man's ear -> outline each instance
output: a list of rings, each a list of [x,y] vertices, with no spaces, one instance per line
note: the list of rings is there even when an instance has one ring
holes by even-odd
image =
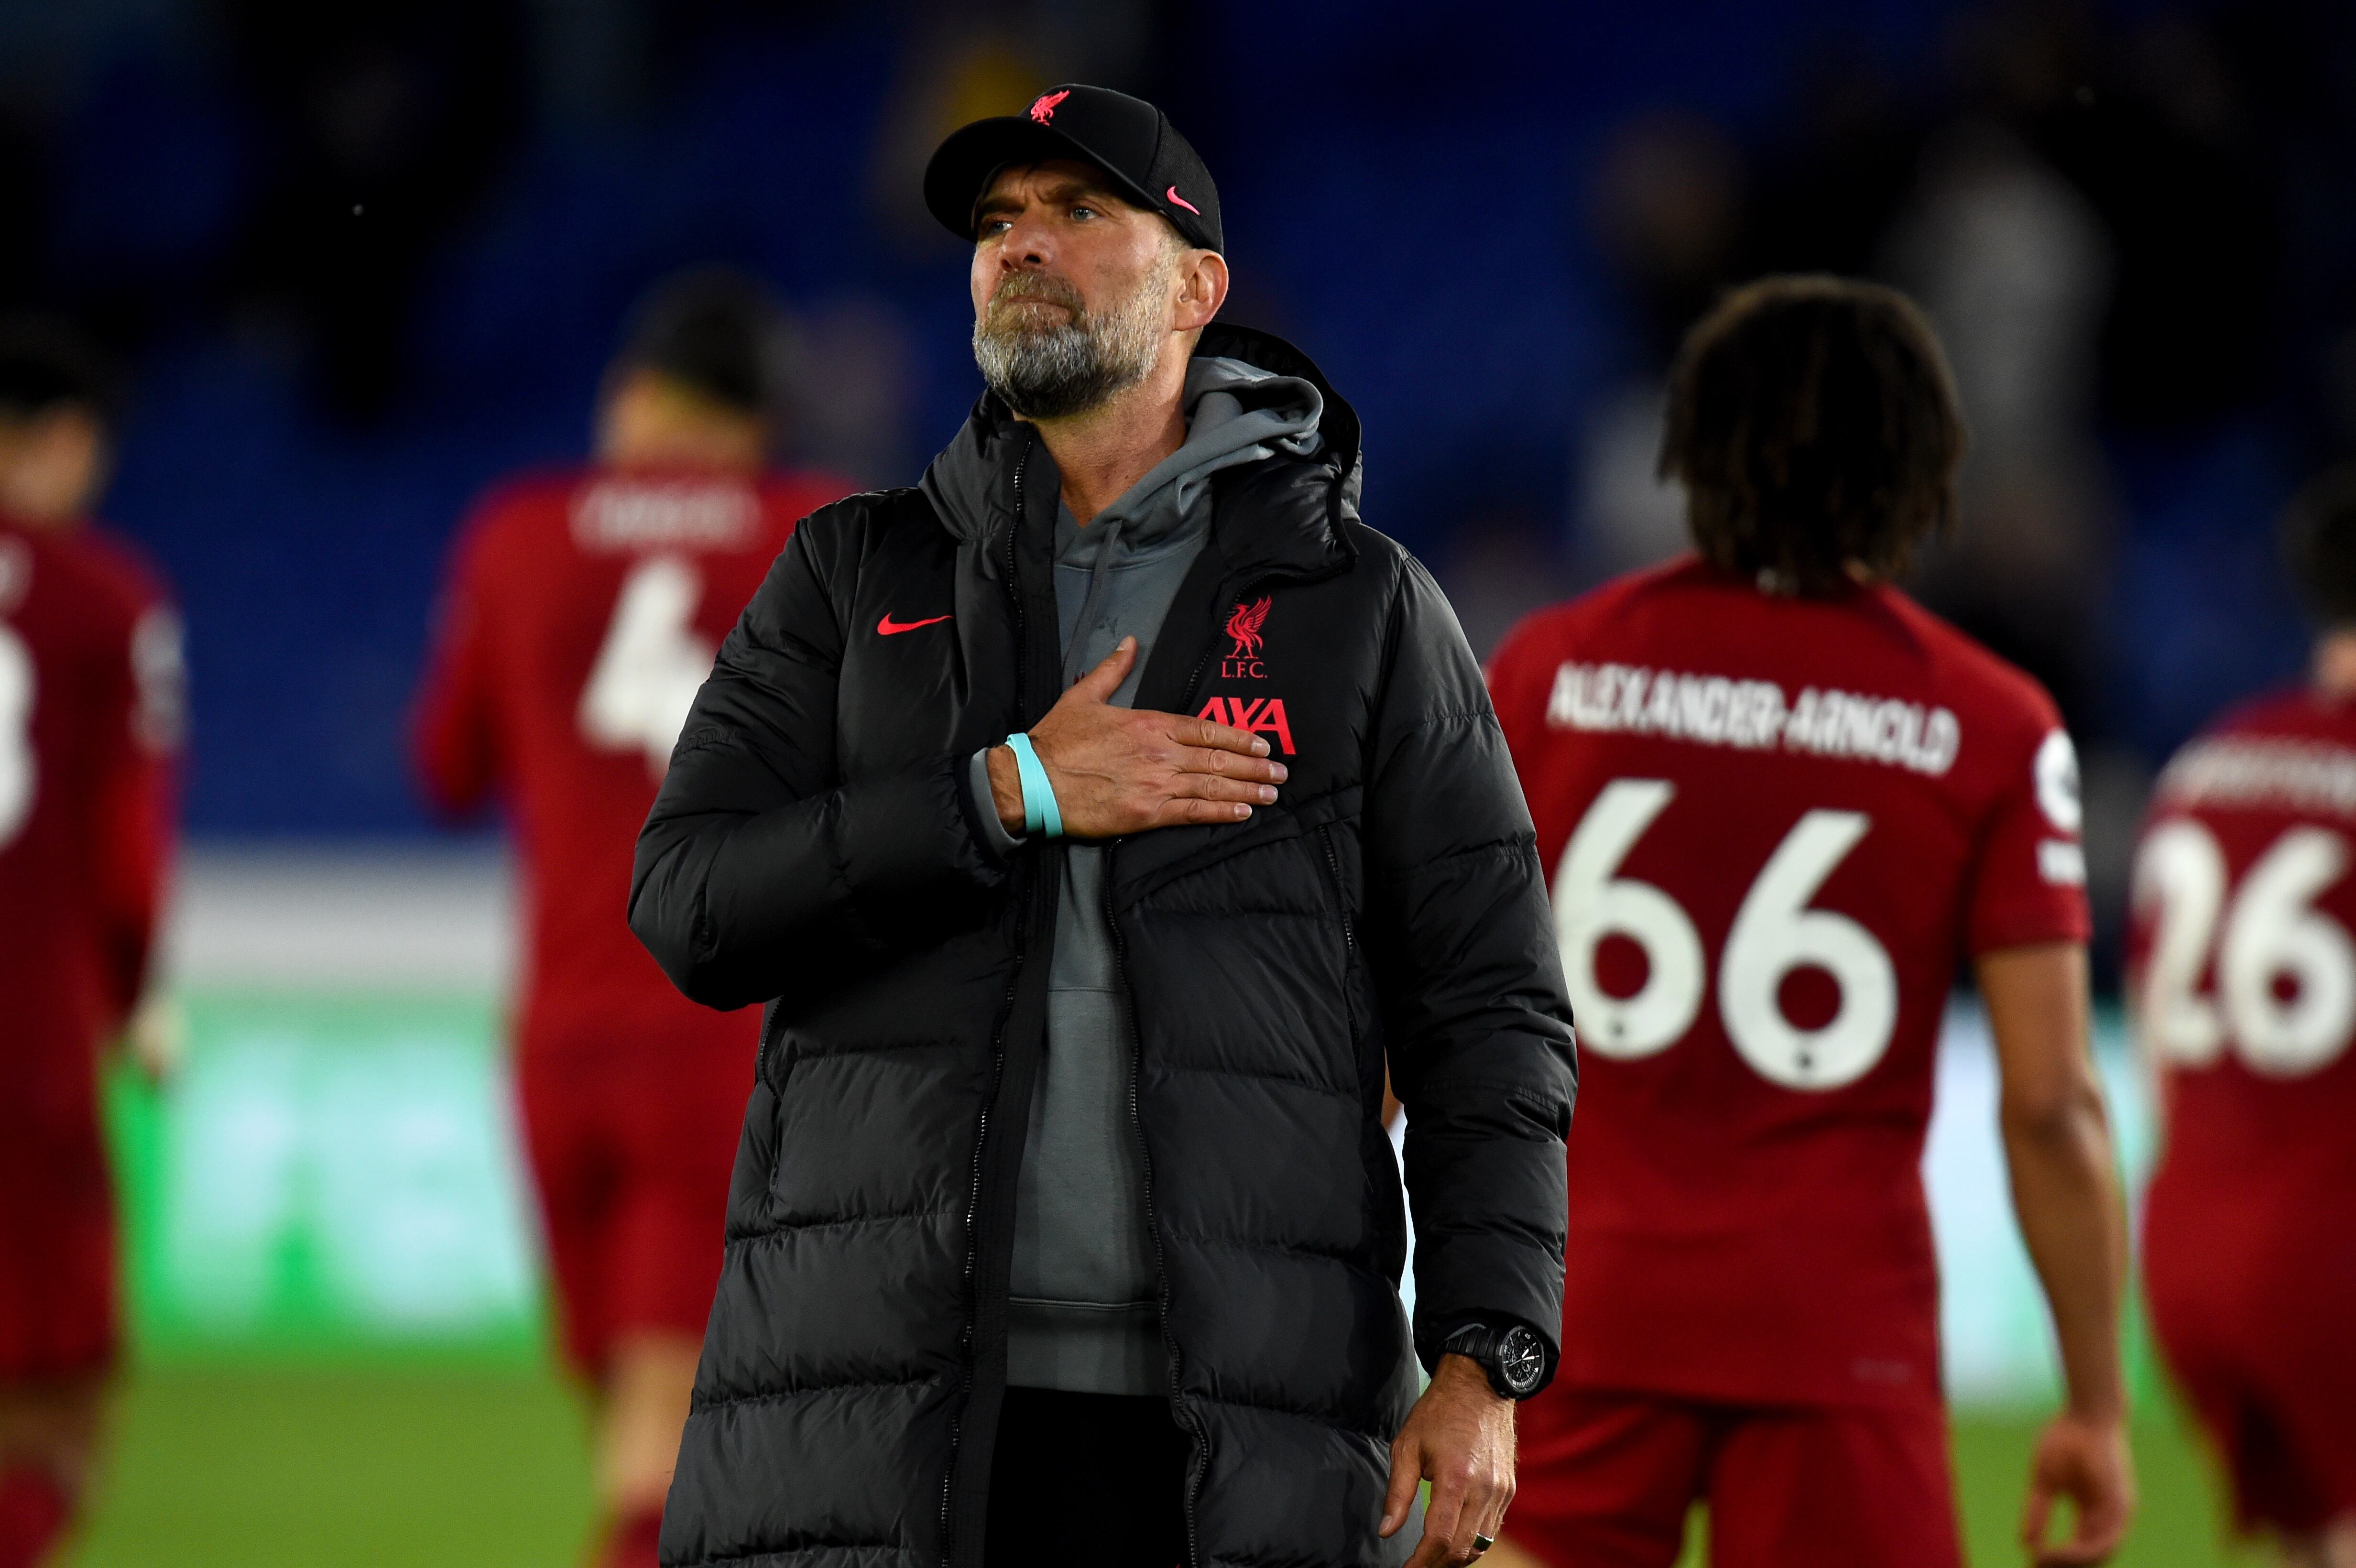
[[[1173,328],[1181,331],[1197,330],[1208,325],[1222,308],[1229,288],[1229,272],[1223,256],[1208,250],[1190,249],[1183,253],[1178,270],[1178,293]]]

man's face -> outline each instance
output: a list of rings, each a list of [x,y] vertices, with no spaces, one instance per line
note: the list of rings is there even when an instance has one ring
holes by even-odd
[[[24,522],[61,526],[79,521],[94,503],[107,466],[107,444],[101,421],[86,408],[70,403],[27,415],[0,411],[0,510]]]
[[[1081,413],[1143,379],[1169,347],[1173,334],[1201,324],[1179,321],[1187,291],[1179,275],[1188,252],[1164,220],[1112,195],[1097,171],[1081,162],[1056,161],[1001,170],[980,205],[970,282],[976,314],[974,353],[988,383],[1017,415],[1035,420]]]

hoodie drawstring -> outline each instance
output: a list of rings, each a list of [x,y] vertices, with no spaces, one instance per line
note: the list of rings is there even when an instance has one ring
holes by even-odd
[[[1116,516],[1102,524],[1102,535],[1089,582],[1066,657],[1063,683],[1067,689],[1085,672],[1080,668],[1083,649],[1087,646],[1093,613],[1099,601],[1125,518]]]

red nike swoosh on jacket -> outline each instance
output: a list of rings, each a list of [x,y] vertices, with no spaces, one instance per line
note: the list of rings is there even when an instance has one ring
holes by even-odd
[[[877,631],[881,635],[890,635],[951,620],[953,616],[946,614],[923,620],[903,623],[894,622],[887,611],[878,623]]]

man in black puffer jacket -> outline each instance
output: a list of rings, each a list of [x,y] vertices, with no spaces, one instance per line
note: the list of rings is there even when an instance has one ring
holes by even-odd
[[[991,389],[918,488],[851,497],[805,521],[729,638],[686,724],[638,850],[631,923],[686,994],[722,1008],[770,999],[727,1218],[725,1260],[661,1538],[664,1563],[808,1568],[1462,1564],[1488,1547],[1512,1494],[1512,1404],[1550,1376],[1560,1303],[1565,1138],[1576,1084],[1570,1024],[1532,829],[1477,667],[1442,595],[1412,557],[1360,521],[1358,421],[1304,356],[1268,336],[1213,324],[1228,283],[1215,193],[1194,153],[1150,104],[1076,85],[950,137],[926,176],[932,210],[975,242],[976,354]],[[1382,1107],[1386,1066],[1408,1115],[1406,1180],[1418,1232],[1415,1323],[1400,1308],[1406,1228]],[[1433,1482],[1421,1537],[1401,1529],[1422,1477]]]

